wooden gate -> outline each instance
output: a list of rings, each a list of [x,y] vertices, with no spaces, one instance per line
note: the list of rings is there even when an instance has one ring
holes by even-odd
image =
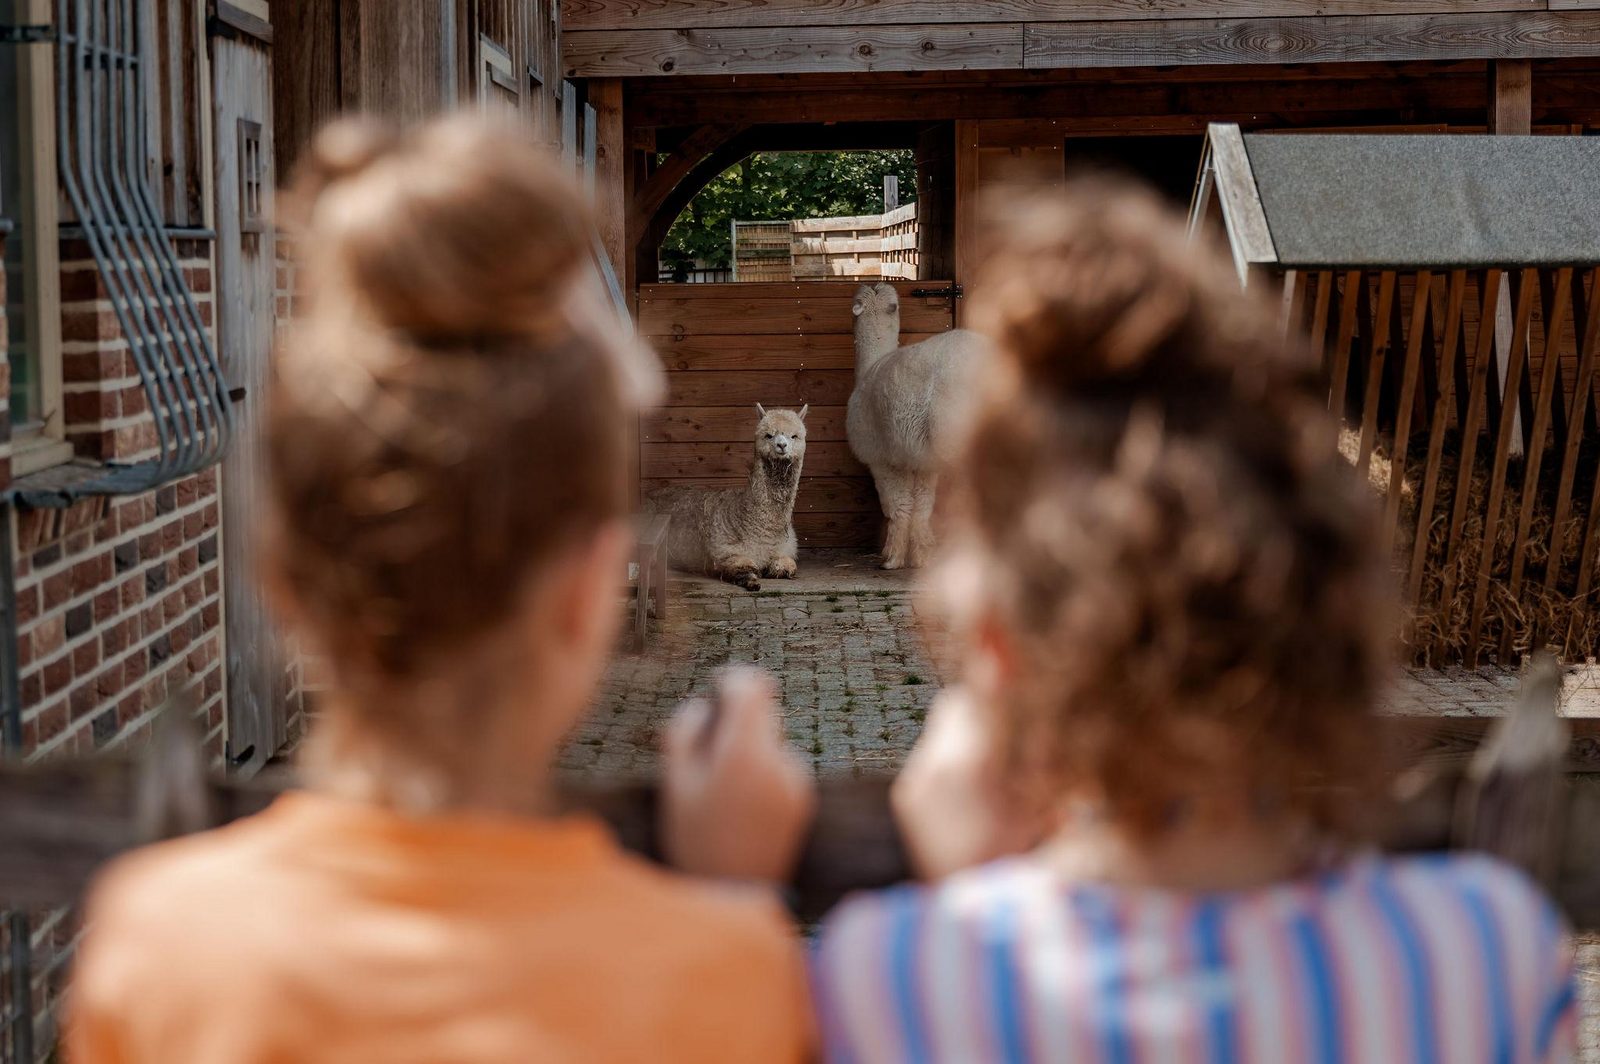
[[[273,627],[254,580],[259,516],[256,494],[263,482],[264,452],[261,429],[274,318],[275,254],[272,199],[274,182],[270,58],[263,44],[251,39],[218,38],[213,41],[217,343],[225,379],[236,400],[236,431],[221,471],[224,570],[228,755],[233,764],[248,770],[259,767],[286,742],[284,670]]]
[[[664,408],[643,420],[639,463],[644,490],[671,483],[726,487],[742,483],[751,462],[757,402],[771,408],[811,404],[807,452],[794,523],[802,547],[878,547],[881,514],[869,472],[850,454],[845,431],[845,411],[854,376],[852,299],[856,282],[814,282],[639,286],[638,329],[658,351],[668,372],[668,395]],[[901,296],[902,342],[909,343],[953,327],[954,299],[947,295],[917,297],[916,291],[949,289],[949,281],[894,282]]]

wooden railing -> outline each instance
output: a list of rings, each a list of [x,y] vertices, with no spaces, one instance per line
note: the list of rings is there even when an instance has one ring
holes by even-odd
[[[1370,269],[1289,274],[1284,298],[1291,323],[1305,326],[1328,371],[1330,408],[1345,420],[1341,447],[1382,499],[1382,532],[1410,611],[1408,640],[1418,663],[1475,665],[1489,658],[1513,666],[1529,650],[1549,646],[1578,661],[1600,650],[1600,621],[1595,574],[1600,518],[1600,307],[1600,269],[1528,268],[1447,271]]]
[[[914,201],[878,215],[799,219],[783,222],[734,222],[733,235],[734,281],[842,280],[914,280],[918,278],[918,234],[917,209]]]

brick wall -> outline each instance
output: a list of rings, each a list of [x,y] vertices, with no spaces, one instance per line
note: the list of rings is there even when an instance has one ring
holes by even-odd
[[[85,498],[64,509],[12,510],[23,757],[73,756],[138,742],[170,695],[182,692],[199,720],[207,751],[215,761],[222,758],[225,710],[218,470],[213,468],[135,496]],[[156,439],[141,383],[99,274],[81,241],[62,242],[62,363],[65,431],[78,456],[129,461],[151,456]],[[30,914],[31,991],[36,1051],[45,1060],[53,1045],[62,990],[82,927],[72,909]],[[206,325],[212,324],[211,248],[205,241],[177,240],[174,244]],[[0,409],[0,487],[9,483],[9,415]],[[5,395],[4,330],[0,327],[0,397]],[[0,948],[11,928],[0,923]],[[8,1056],[0,1035],[0,1061]],[[0,970],[9,957],[0,951]]]
[[[19,625],[18,649],[25,757],[76,754],[124,743],[141,736],[168,695],[184,689],[203,723],[208,752],[221,757],[224,713],[218,472],[211,468],[139,496],[85,498],[64,509],[19,510],[15,518],[15,571]],[[156,436],[143,389],[99,272],[82,241],[63,241],[61,273],[65,432],[80,457],[129,461],[152,456]],[[207,242],[184,239],[174,245],[207,327],[212,321],[211,250]]]

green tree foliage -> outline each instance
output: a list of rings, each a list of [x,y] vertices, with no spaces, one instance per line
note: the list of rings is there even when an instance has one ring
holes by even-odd
[[[731,222],[872,214],[882,211],[883,178],[890,173],[898,176],[901,204],[916,197],[916,171],[914,154],[908,150],[881,151],[759,153],[728,169],[698,194],[671,227],[662,248],[662,261],[699,261],[716,268],[730,265]]]

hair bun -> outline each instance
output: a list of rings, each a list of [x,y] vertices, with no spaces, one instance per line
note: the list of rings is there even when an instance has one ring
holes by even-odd
[[[1061,391],[1083,391],[1146,380],[1155,372],[1189,378],[1200,367],[1184,364],[1190,357],[1188,345],[1171,343],[1204,316],[1183,230],[1153,195],[1134,194],[1099,180],[1081,180],[1065,195],[1057,191],[1013,198],[996,221],[996,252],[985,262],[978,321],[1028,381]]]
[[[358,304],[379,327],[403,331],[430,344],[543,331],[555,317],[582,260],[590,253],[588,212],[569,179],[547,154],[528,143],[520,132],[463,115],[402,133],[367,119],[349,119],[332,124],[317,137],[295,187],[317,239],[306,251],[312,297],[324,288]]]

